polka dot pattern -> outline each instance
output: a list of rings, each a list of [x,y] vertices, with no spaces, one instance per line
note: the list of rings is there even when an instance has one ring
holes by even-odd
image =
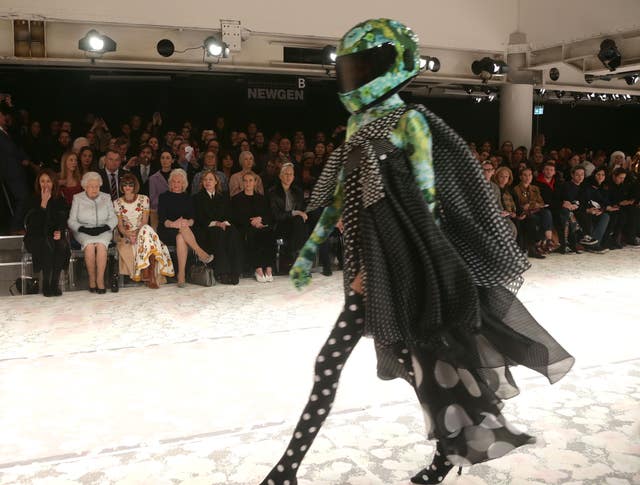
[[[328,415],[333,403],[341,371],[353,348],[363,334],[363,326],[356,323],[356,319],[363,320],[362,309],[362,297],[354,293],[347,299],[343,310],[326,342],[315,360],[314,385],[307,404],[295,429],[290,443],[284,454],[265,480],[263,485],[273,482],[278,485],[283,484],[287,480],[294,484],[297,469],[320,429],[321,425]]]

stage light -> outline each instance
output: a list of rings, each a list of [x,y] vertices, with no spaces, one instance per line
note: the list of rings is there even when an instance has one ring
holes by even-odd
[[[116,51],[116,42],[107,36],[100,33],[93,29],[92,28],[78,43],[78,48],[89,54],[101,55],[107,52],[112,52]]]
[[[629,101],[627,100],[631,100],[631,95],[625,94],[623,94],[622,97],[623,99]]]
[[[439,72],[441,65],[439,59],[435,57],[425,56],[420,57],[420,70],[425,70],[433,72]]]
[[[211,36],[205,39],[203,47],[204,47],[206,57],[214,57],[218,59],[223,58],[228,58],[230,53],[229,46],[218,38],[213,36]]]
[[[606,67],[611,71],[615,71],[617,67],[619,67],[621,63],[621,54],[616,45],[615,41],[612,39],[606,39],[602,41],[600,46],[600,50],[597,56],[598,58],[603,64]]]
[[[618,101],[620,97],[618,94],[614,94],[613,93],[612,98],[614,101]]]
[[[629,85],[633,85],[637,83],[640,78],[640,77],[638,74],[634,74],[630,76],[627,76],[624,78],[626,83]]]
[[[546,92],[546,88],[542,88],[538,90],[537,89],[537,94],[541,95],[539,96],[544,96]]]
[[[599,95],[600,100],[604,102],[608,100],[608,95],[603,93]]]
[[[485,57],[480,60],[474,61],[471,66],[471,69],[474,74],[482,78],[486,83],[492,76],[507,73],[509,69],[508,65],[503,61],[492,59],[488,57]]]
[[[331,65],[335,65],[337,58],[336,47],[332,45],[326,45],[322,51],[322,65],[324,66]]]
[[[477,96],[473,98],[474,103],[481,103],[482,101],[482,97]]]
[[[575,101],[579,101],[583,99],[584,95],[583,93],[579,92],[573,92],[572,95]]]
[[[564,97],[565,93],[565,91],[561,90],[559,91],[555,91],[556,97],[560,99]]]
[[[493,93],[489,95],[487,99],[488,99],[488,102],[492,102],[497,98],[497,94]]]

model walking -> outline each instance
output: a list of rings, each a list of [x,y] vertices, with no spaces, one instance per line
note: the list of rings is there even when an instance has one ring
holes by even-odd
[[[437,440],[434,462],[411,478],[412,483],[427,484],[440,483],[454,465],[469,465],[493,459],[534,440],[514,428],[501,415],[502,401],[519,393],[508,367],[522,364],[541,373],[554,383],[568,372],[575,361],[533,318],[515,296],[529,263],[516,244],[492,194],[465,142],[445,123],[420,105],[407,106],[396,93],[418,74],[420,57],[415,34],[400,22],[376,18],[357,25],[344,35],[338,47],[336,69],[340,99],[350,112],[346,143],[334,151],[317,183],[307,211],[324,206],[323,214],[289,274],[298,289],[308,284],[315,252],[341,217],[344,225],[345,254],[344,261],[345,307],[316,361],[313,390],[285,453],[262,483],[269,485],[295,485],[297,469],[332,407],[341,371],[351,351],[363,334],[374,338],[380,379],[405,378],[413,387],[424,412],[428,438]]]

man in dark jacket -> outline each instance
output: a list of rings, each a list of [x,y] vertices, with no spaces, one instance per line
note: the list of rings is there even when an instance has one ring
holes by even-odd
[[[11,113],[10,97],[8,100],[4,99],[0,99],[0,182],[4,185],[4,189],[13,196],[13,208],[9,229],[12,234],[24,234],[23,225],[27,202],[28,194],[27,177],[26,179],[25,167],[29,165],[27,155],[17,146],[8,133],[8,119]]]

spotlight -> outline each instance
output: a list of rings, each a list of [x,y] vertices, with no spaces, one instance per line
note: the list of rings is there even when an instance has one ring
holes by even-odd
[[[612,39],[606,39],[602,41],[600,46],[600,50],[597,56],[598,58],[603,64],[606,67],[611,71],[615,71],[617,67],[619,67],[621,63],[621,54],[616,45],[615,41]]]
[[[494,93],[493,89],[488,87],[483,90],[483,91],[485,94],[490,95]]]
[[[473,98],[474,103],[481,103],[482,101],[482,97],[479,97],[477,96]]]
[[[564,97],[565,93],[565,91],[561,90],[559,91],[555,91],[556,97],[559,98],[559,99]]]
[[[497,95],[494,93],[493,93],[489,95],[487,99],[488,99],[488,102],[492,102],[496,99]]]
[[[630,76],[627,76],[624,78],[626,83],[629,85],[633,85],[637,83],[640,78],[640,77],[638,74],[634,74]]]
[[[608,100],[608,95],[603,93],[599,95],[600,100],[604,102]]]
[[[584,95],[583,93],[579,92],[573,92],[572,95],[575,101],[579,101],[583,99]]]
[[[618,94],[614,94],[611,96],[614,101],[618,101],[620,97]]]
[[[538,94],[541,96],[544,96],[546,92],[546,88],[542,88],[538,90]]]
[[[78,43],[78,48],[90,54],[96,54],[100,55],[106,52],[112,52],[116,51],[116,42],[112,39],[105,35],[101,34],[95,30],[91,29]]]
[[[488,57],[485,57],[480,60],[474,61],[471,67],[473,73],[482,78],[484,82],[488,81],[494,75],[504,74],[509,71],[509,67],[504,61],[494,60]]]
[[[587,99],[590,100],[594,98],[595,98],[596,94],[594,93],[589,93],[591,94],[587,94]]]
[[[631,95],[625,94],[623,94],[622,97],[623,99],[629,101],[627,100],[631,100]]]
[[[471,86],[465,86],[464,89],[467,94],[472,94],[474,92],[474,88]]]
[[[435,57],[425,56],[420,57],[420,70],[425,70],[433,72],[439,72],[441,65],[439,59]]]
[[[175,47],[172,41],[168,39],[161,39],[156,46],[158,54],[164,57],[169,57],[175,52]]]
[[[228,58],[230,51],[228,45],[216,37],[211,36],[204,40],[204,48],[206,57],[224,58]]]
[[[336,51],[336,47],[332,45],[326,45],[322,51],[322,64],[326,66],[329,65],[335,65],[337,57]]]

